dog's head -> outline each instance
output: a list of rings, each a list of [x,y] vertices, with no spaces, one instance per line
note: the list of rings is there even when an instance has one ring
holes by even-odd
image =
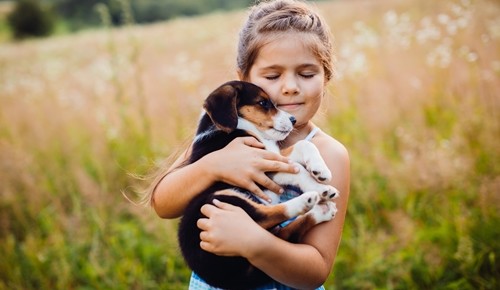
[[[259,87],[251,83],[240,81],[231,81],[222,85],[209,95],[204,103],[204,108],[214,124],[220,129],[228,133],[236,129],[236,128],[253,132],[261,136],[266,139],[278,141],[283,140],[292,130],[296,120],[293,116],[281,110],[277,109],[267,94]]]

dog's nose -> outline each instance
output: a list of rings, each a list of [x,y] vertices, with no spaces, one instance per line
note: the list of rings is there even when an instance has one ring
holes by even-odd
[[[293,126],[294,124],[295,126],[296,120],[296,118],[294,116],[290,116],[290,118],[289,118]]]

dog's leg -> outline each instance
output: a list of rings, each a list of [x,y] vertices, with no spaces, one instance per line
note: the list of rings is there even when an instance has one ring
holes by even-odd
[[[298,163],[304,166],[313,177],[319,182],[325,183],[330,181],[332,177],[332,174],[321,156],[319,151],[315,145],[311,141],[301,140],[294,144],[295,145],[283,150],[281,153],[289,158],[293,161]]]
[[[313,209],[321,199],[321,196],[316,192],[306,192],[299,196],[283,203],[272,205],[268,205],[260,204],[242,196],[241,193],[231,190],[223,190],[215,193],[214,198],[240,207],[252,217],[258,224],[264,228],[269,229],[285,221],[306,213]]]
[[[303,237],[314,225],[327,221],[331,220],[336,214],[337,210],[335,203],[331,201],[327,201],[325,202],[316,204],[311,210],[304,215],[300,216],[295,220],[286,226],[280,229],[276,234],[280,238],[293,242],[301,242]]]
[[[302,192],[315,191],[319,193],[322,200],[330,200],[339,197],[339,191],[334,187],[330,185],[317,182],[311,175],[302,165],[298,164],[299,172],[295,174],[282,172],[279,172],[273,175],[272,178],[276,183],[283,185],[292,185],[300,188]]]

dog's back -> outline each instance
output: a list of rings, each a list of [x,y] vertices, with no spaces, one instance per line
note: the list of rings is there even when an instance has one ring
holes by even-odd
[[[203,217],[200,210],[203,205],[213,201],[215,192],[223,189],[234,188],[234,186],[221,182],[217,182],[195,197],[188,205],[180,222],[178,232],[178,237],[181,250],[186,262],[191,269],[210,284],[220,287],[229,289],[248,288],[255,287],[271,280],[268,276],[250,264],[246,259],[239,257],[224,257],[215,255],[205,251],[200,248],[200,230],[197,226],[197,220]],[[192,152],[188,163],[194,162],[207,154],[220,149],[224,147],[237,137],[249,136],[244,130],[235,130],[229,133],[206,126],[210,119],[206,115],[201,119],[199,128],[206,128],[212,131],[206,131],[198,132],[197,136],[204,136],[197,139],[193,145]],[[253,207],[242,198],[233,196],[217,195],[217,199],[241,207],[255,220],[259,220],[258,213],[254,211]]]

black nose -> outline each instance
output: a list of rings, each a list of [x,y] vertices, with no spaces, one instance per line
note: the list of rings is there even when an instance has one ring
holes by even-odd
[[[293,126],[294,124],[295,126],[296,120],[296,118],[294,116],[290,116],[290,118],[289,118]]]

